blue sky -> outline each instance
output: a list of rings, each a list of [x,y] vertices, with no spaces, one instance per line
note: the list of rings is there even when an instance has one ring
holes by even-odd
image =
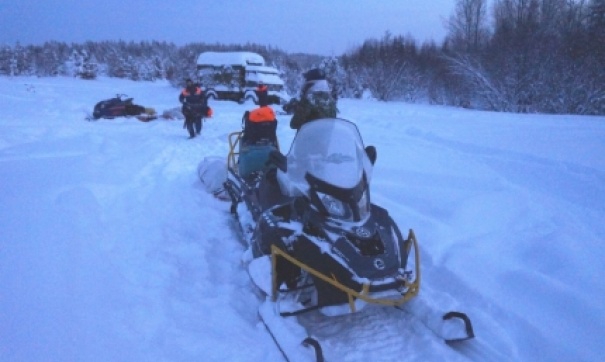
[[[15,0],[0,2],[0,23],[3,29],[0,33],[0,44],[39,44],[51,40],[71,42],[110,40],[166,40],[180,45],[192,42],[239,44],[250,42],[277,47],[290,52],[307,52],[328,55],[338,55],[370,38],[381,38],[388,29],[392,34],[411,35],[419,42],[432,39],[439,42],[446,36],[444,21],[452,14],[455,0],[406,1],[394,0],[228,0],[167,1],[163,0],[105,0],[101,1],[81,0]]]

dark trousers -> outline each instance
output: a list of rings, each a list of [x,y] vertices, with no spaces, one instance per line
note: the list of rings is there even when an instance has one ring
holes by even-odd
[[[186,127],[189,133],[190,137],[195,137],[195,135],[200,133],[202,129],[202,117],[200,116],[189,116],[187,117],[186,118]]]

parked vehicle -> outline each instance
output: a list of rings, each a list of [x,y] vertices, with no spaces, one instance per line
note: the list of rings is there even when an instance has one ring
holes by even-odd
[[[116,97],[104,100],[97,103],[94,107],[92,116],[87,118],[96,120],[101,118],[108,119],[112,119],[116,117],[121,117],[136,116],[136,118],[142,121],[149,121],[157,118],[155,109],[146,107],[133,103],[133,98],[123,94],[117,94]]]
[[[198,56],[197,65],[197,70],[200,83],[204,87],[208,98],[236,101],[240,103],[251,101],[258,105],[258,98],[255,90],[261,83],[267,86],[270,103],[277,104],[285,104],[290,98],[284,90],[284,81],[280,78],[278,70],[265,64],[264,58],[260,54],[249,52],[203,52]]]

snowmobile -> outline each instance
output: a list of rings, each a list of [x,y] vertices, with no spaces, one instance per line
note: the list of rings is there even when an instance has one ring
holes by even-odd
[[[117,94],[116,97],[101,101],[96,104],[93,111],[92,118],[96,120],[101,118],[112,119],[116,117],[135,116],[142,121],[148,121],[157,118],[155,110],[151,108],[147,108],[133,103],[133,98],[129,98],[123,94]]]
[[[297,133],[286,156],[273,144],[259,144],[252,147],[240,145],[242,132],[235,132],[229,135],[230,151],[228,157],[227,178],[223,186],[231,200],[231,211],[235,216],[247,247],[246,261],[251,279],[269,298],[258,313],[288,361],[305,353],[283,339],[283,330],[302,328],[295,325],[283,326],[278,317],[297,316],[310,311],[319,311],[327,317],[358,312],[370,304],[399,307],[417,296],[420,289],[420,267],[418,243],[413,230],[409,230],[406,237],[385,209],[370,202],[370,188],[373,166],[377,157],[376,149],[372,145],[365,148],[357,127],[351,122],[343,119],[331,118],[317,120],[304,124]],[[443,320],[456,320],[460,326],[453,337],[444,337],[449,342],[471,339],[474,335],[469,318],[464,313],[450,312],[443,316]],[[298,332],[305,344],[314,347],[316,360],[322,360],[321,342],[304,332]]]

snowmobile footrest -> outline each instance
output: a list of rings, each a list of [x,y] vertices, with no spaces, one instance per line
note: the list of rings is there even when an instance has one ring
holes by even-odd
[[[305,347],[309,347],[309,346],[313,347],[315,351],[316,361],[319,362],[324,362],[323,352],[320,343],[315,339],[311,337],[307,337],[302,343]]]
[[[287,317],[299,315],[307,312],[319,309],[320,307],[319,305],[315,305],[313,306],[289,312],[282,312],[278,313],[283,317]]]
[[[445,340],[446,343],[453,343],[467,340],[475,337],[473,328],[469,317],[464,313],[455,311],[451,311],[443,315],[443,320],[447,320],[457,318],[463,321],[465,326],[466,337],[462,338],[448,339]]]

